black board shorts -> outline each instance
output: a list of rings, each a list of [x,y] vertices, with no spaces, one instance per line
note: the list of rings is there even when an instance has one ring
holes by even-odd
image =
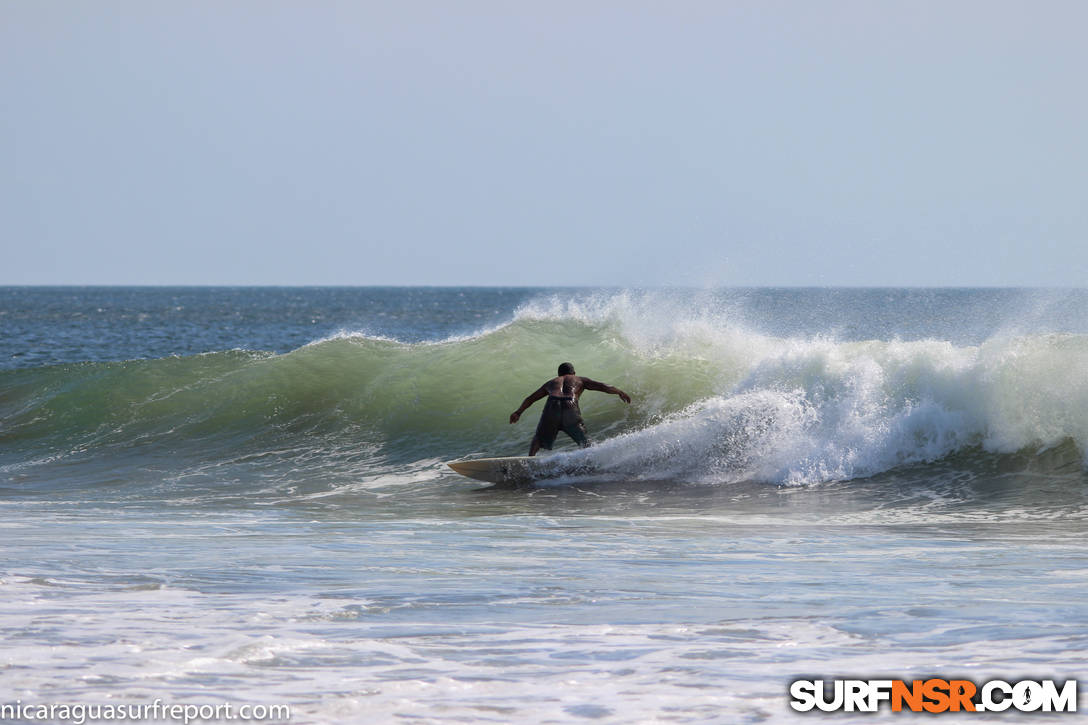
[[[535,436],[542,448],[551,450],[559,431],[565,432],[581,447],[587,447],[589,442],[583,420],[577,402],[573,397],[559,396],[548,396],[536,430]]]

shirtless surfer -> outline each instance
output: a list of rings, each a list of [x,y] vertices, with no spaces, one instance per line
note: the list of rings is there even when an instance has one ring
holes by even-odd
[[[578,404],[579,397],[586,389],[617,395],[628,405],[631,399],[626,393],[619,389],[576,374],[572,363],[566,362],[558,367],[558,376],[547,382],[526,398],[518,409],[510,415],[510,424],[516,423],[523,412],[537,400],[548,397],[530,447],[528,456],[534,456],[541,447],[551,450],[559,430],[565,431],[580,447],[587,447],[589,443]]]

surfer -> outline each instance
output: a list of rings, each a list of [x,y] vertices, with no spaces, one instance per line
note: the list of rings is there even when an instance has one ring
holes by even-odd
[[[565,432],[582,448],[590,446],[578,404],[579,397],[586,389],[617,395],[626,403],[630,404],[631,398],[620,389],[576,374],[572,363],[564,362],[558,368],[558,375],[528,396],[517,410],[510,415],[510,424],[516,423],[523,412],[537,400],[548,397],[530,447],[528,456],[534,456],[541,447],[551,450],[559,430]]]

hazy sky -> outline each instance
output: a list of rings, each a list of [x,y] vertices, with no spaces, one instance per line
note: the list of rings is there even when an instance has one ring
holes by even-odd
[[[933,285],[1088,285],[1088,2],[973,1],[539,2],[104,1],[0,0],[0,284]]]

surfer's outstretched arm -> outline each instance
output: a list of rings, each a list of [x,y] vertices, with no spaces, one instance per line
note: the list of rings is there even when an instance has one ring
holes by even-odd
[[[510,415],[510,424],[516,423],[520,417],[521,413],[529,407],[536,401],[547,396],[548,392],[545,386],[541,386],[540,388],[524,399],[519,409],[514,412]]]
[[[630,396],[618,388],[584,377],[580,378],[585,389],[603,392],[610,394],[618,395],[624,402],[629,404],[631,400]]]

